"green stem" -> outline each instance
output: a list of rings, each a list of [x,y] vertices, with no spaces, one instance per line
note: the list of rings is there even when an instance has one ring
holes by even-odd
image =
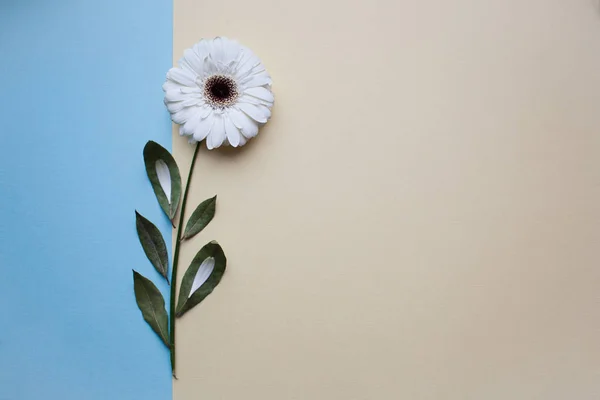
[[[182,240],[182,234],[186,204],[192,175],[198,152],[200,147],[200,142],[196,146],[191,163],[189,172],[180,209],[180,213],[176,239],[173,260],[171,277],[170,298],[170,324],[170,356],[173,376],[176,378],[175,369],[175,323],[176,319],[175,306],[175,301],[177,281],[177,273],[179,257],[180,247]]]

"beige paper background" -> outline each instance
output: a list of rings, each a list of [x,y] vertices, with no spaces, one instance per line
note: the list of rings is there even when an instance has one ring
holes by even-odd
[[[184,265],[202,244],[214,238],[222,244],[229,259],[227,275],[212,295],[199,307],[180,320],[178,327],[178,381],[173,382],[175,400],[396,399],[600,400],[600,26],[599,4],[591,0],[383,0],[352,2],[340,0],[242,0],[219,1],[175,0],[174,60],[201,37],[224,35],[241,40],[259,55],[273,76],[276,102],[271,122],[243,150],[201,151],[192,186],[192,204],[218,193],[218,214],[210,226],[182,251]],[[193,147],[174,134],[174,152],[183,170],[187,170]]]

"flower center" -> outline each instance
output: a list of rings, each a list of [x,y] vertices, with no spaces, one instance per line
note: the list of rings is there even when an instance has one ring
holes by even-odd
[[[238,95],[237,83],[231,77],[223,75],[214,75],[207,78],[204,84],[204,94],[207,101],[211,106],[222,108],[232,105],[237,99]]]

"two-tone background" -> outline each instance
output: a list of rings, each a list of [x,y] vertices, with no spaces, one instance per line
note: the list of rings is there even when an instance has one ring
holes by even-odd
[[[600,112],[600,5],[591,0],[429,1],[232,1],[0,0],[0,400],[58,399],[123,400],[261,399],[590,400],[600,399]],[[239,39],[258,54],[273,77],[276,101],[271,122],[242,150],[201,151],[192,183],[192,203],[219,194],[215,220],[181,252],[184,266],[203,243],[217,238],[228,256],[228,271],[213,295],[178,323],[178,381],[171,381],[167,351],[142,320],[133,298],[131,268],[152,274],[134,231],[135,208],[169,230],[146,179],[140,150],[149,138],[172,148],[185,176],[193,149],[172,131],[160,90],[167,70],[197,39],[218,35]]]

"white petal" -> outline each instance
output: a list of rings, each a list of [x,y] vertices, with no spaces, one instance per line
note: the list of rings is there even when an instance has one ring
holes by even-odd
[[[167,107],[169,111],[169,112],[174,113],[178,112],[184,109],[184,108],[197,106],[202,100],[195,98],[192,97],[187,100],[178,102],[171,102],[167,103]]]
[[[155,164],[156,174],[161,187],[170,205],[171,202],[171,179],[169,170],[167,165],[162,159],[158,159]]]
[[[249,79],[244,83],[241,85],[245,88],[257,87],[266,85],[270,85],[272,82],[271,78],[267,76],[263,76],[259,75],[258,76],[254,76]]]
[[[193,116],[195,107],[189,107],[173,113],[172,112],[171,117],[172,121],[178,124],[184,124],[187,120]],[[171,103],[167,105],[168,109],[173,104],[178,104],[176,103]]]
[[[182,85],[172,80],[167,79],[163,85],[162,88],[164,92],[173,91],[175,90],[180,91],[180,89],[182,86]]]
[[[211,131],[215,121],[215,118],[210,114],[207,118],[201,119],[196,128],[193,134],[194,140],[198,141],[198,142],[203,140],[208,136]]]
[[[262,100],[244,93],[239,99],[238,101],[241,103],[247,103],[252,104],[256,106],[265,106],[269,108],[269,109],[273,107],[273,103]]]
[[[241,111],[237,109],[231,109],[229,112],[230,117],[235,126],[239,128],[243,135],[247,138],[251,138],[256,136],[258,132],[258,127],[255,121],[253,120]]]
[[[257,106],[247,103],[243,103],[241,102],[237,104],[238,108],[251,118],[260,123],[265,123],[267,122],[267,118],[262,111]]]
[[[267,102],[272,103],[274,102],[274,97],[271,91],[264,87],[252,87],[254,88],[249,88],[244,91],[245,94],[248,94],[252,96]]]
[[[239,63],[237,67],[236,76],[238,79],[242,79],[246,77],[251,74],[254,68],[261,64],[260,60],[248,47],[242,46],[241,54],[241,58]]]
[[[208,44],[208,40],[204,39],[202,39],[202,40],[193,46],[193,50],[197,55],[199,59],[203,62],[206,57],[208,56],[209,52]]]
[[[191,87],[196,86],[195,77],[190,73],[180,68],[171,68],[167,74],[167,78],[174,81],[186,86]]]
[[[270,108],[273,106],[273,103],[267,102],[257,98],[244,93],[239,99],[238,101],[241,103],[246,103],[251,104],[257,106],[266,106]]]
[[[202,95],[202,91],[199,86],[189,87],[185,86],[181,86],[180,89],[181,93],[185,94]]]
[[[226,136],[229,143],[234,147],[239,147],[241,139],[241,135],[238,129],[233,123],[231,119],[227,115],[224,119],[224,124]]]
[[[168,110],[171,114],[171,118],[173,121],[173,114],[177,113],[181,111],[182,111],[182,106],[181,108],[180,103],[174,102],[165,102],[165,104]]]
[[[187,49],[184,53],[184,58],[197,75],[202,75],[203,71],[203,62],[197,54],[193,49]]]
[[[199,106],[202,102],[202,100],[195,96],[189,95],[188,94],[189,98],[188,99],[181,102],[178,103],[181,103],[184,107],[191,106]],[[200,107],[195,107],[198,108]]]
[[[224,124],[222,115],[216,114],[214,116],[214,123],[210,132],[207,138],[207,142],[206,142],[208,150],[214,149],[220,147],[223,143],[226,137]]]
[[[246,144],[248,140],[245,136],[241,135],[240,136],[240,142],[238,146],[239,147],[240,147]]]
[[[219,37],[215,37],[209,44],[211,57],[215,62],[219,62],[223,63],[225,61],[224,56],[225,52],[224,51],[224,42],[223,38]]]
[[[201,119],[199,113],[197,112],[187,120],[183,126],[183,134],[187,136],[193,136],[194,133]]]
[[[234,40],[229,39],[225,37],[217,37],[214,41],[214,48],[219,52],[217,57],[214,58],[222,64],[228,67],[232,65],[232,62],[236,61],[241,50],[241,45]]]
[[[208,106],[204,106],[202,107],[201,108],[199,114],[202,119],[203,119],[209,116],[212,112],[212,108]]]
[[[230,39],[226,37],[221,37],[224,41],[224,56],[228,63],[232,60],[236,60],[241,51],[241,46],[236,40]]]
[[[173,90],[169,90],[165,92],[165,101],[172,102],[182,101],[188,99],[190,95],[184,94],[179,89],[179,88]]]
[[[263,66],[258,59],[257,57],[256,60],[257,64],[255,64],[248,70],[244,74],[240,74],[237,78],[239,81],[243,82],[247,82],[251,77],[259,75],[268,75],[268,74],[265,70],[264,64]]]
[[[262,71],[262,72],[255,74],[254,73],[245,78],[240,79],[240,85],[245,89],[253,87],[257,87],[261,86],[270,85],[272,82],[270,75],[266,71]]]
[[[178,62],[179,67],[186,73],[194,78],[194,82],[195,81],[198,75],[198,74],[185,58],[181,58]]]
[[[271,118],[271,112],[270,107],[268,107],[264,105],[259,105],[258,107],[263,113],[266,116],[267,120]]]
[[[194,292],[202,286],[210,276],[214,270],[215,264],[215,260],[213,257],[209,257],[202,262],[194,278],[190,292],[188,298],[192,296]]]
[[[214,74],[218,72],[218,69],[215,62],[212,58],[212,54],[209,54],[204,60],[203,70],[204,70],[205,75],[210,75]]]

